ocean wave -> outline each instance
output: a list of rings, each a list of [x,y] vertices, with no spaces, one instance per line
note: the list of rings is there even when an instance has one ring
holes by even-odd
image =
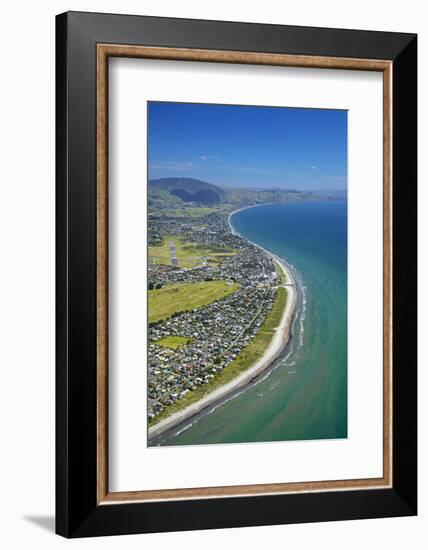
[[[193,426],[197,424],[198,421],[196,420],[193,421],[187,424],[181,428],[176,432],[173,434],[175,438],[176,437],[177,437],[189,429]]]

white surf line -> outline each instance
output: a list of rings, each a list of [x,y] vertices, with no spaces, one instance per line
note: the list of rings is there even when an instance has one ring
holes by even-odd
[[[257,244],[245,239],[262,250],[271,257],[285,275],[286,283],[282,285],[287,289],[287,298],[285,307],[279,324],[272,339],[261,358],[256,361],[253,365],[229,382],[212,391],[202,398],[194,403],[160,421],[153,426],[148,428],[148,436],[149,440],[187,420],[241,387],[245,386],[266,369],[275,361],[284,349],[289,341],[293,317],[297,302],[297,295],[296,284],[292,274],[286,263],[280,258]],[[232,231],[237,235],[230,223],[230,218],[237,210],[230,214],[228,220]]]

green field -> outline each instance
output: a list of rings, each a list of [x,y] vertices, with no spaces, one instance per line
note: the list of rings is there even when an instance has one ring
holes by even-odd
[[[239,284],[229,282],[222,280],[216,281],[209,281],[194,283],[180,283],[168,285],[159,289],[149,290],[149,306],[148,310],[149,316],[149,323],[167,319],[176,313],[188,310],[192,310],[211,303],[233,293],[239,288]]]
[[[287,278],[284,272],[277,261],[276,260],[274,261],[276,273],[278,278],[278,284],[280,285],[287,284],[288,282]]]
[[[180,400],[168,406],[158,415],[149,421],[149,425],[154,425],[159,421],[197,401],[213,390],[227,383],[254,364],[262,356],[272,339],[276,328],[279,324],[286,304],[287,296],[287,290],[282,287],[277,289],[274,303],[272,308],[259,331],[253,339],[232,362],[215,376],[209,383],[202,386],[198,386],[187,394]]]
[[[171,265],[170,241],[175,242],[176,254],[178,261],[178,266],[184,268],[192,268],[205,261],[215,263],[225,257],[235,255],[235,251],[211,248],[196,243],[184,242],[179,237],[165,236],[163,246],[155,246],[149,247],[149,260],[158,264]]]
[[[176,349],[185,345],[190,341],[190,338],[179,336],[169,336],[155,341],[156,344],[161,346],[163,347],[167,347],[172,349]]]
[[[197,207],[193,206],[193,207],[188,206],[186,207],[178,207],[163,209],[159,209],[155,211],[156,215],[161,217],[182,218],[191,218],[195,219],[203,217],[216,212],[221,212],[222,210],[217,207],[202,207],[204,206]]]
[[[186,204],[175,204],[165,208],[149,208],[149,214],[157,215],[155,217],[183,218],[199,219],[212,214],[227,214],[234,209],[234,206],[227,204],[221,204],[206,206],[201,206]]]

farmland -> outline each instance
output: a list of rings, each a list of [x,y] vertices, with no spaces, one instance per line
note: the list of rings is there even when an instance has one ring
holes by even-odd
[[[159,289],[149,291],[149,323],[169,319],[173,314],[185,311],[189,311],[209,304],[233,293],[240,288],[238,284],[221,280],[215,281],[206,281],[195,283],[180,283],[167,285]]]

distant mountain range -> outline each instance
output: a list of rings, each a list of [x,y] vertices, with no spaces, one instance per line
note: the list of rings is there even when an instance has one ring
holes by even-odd
[[[322,196],[323,198],[340,199],[346,199],[347,197],[347,190],[343,189],[320,189],[322,190],[318,190],[310,191],[314,194],[318,196]]]
[[[149,207],[154,208],[168,208],[181,205],[185,203],[191,203],[202,205],[230,204],[234,206],[247,205],[276,202],[293,202],[313,200],[325,200],[346,199],[346,191],[337,190],[303,191],[276,188],[270,189],[223,189],[216,185],[200,180],[192,178],[161,178],[149,181]]]

